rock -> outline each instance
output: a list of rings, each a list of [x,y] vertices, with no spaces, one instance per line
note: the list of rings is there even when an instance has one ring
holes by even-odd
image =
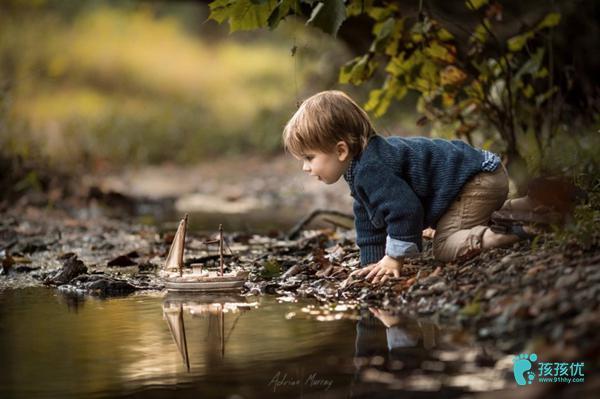
[[[281,277],[282,280],[284,280],[290,277],[294,276],[299,273],[303,270],[303,268],[300,264],[296,264],[288,269]]]
[[[571,273],[573,274],[564,275],[559,278],[558,279],[555,284],[556,289],[557,288],[564,288],[569,287],[575,284],[576,284],[579,279],[579,274],[577,273]]]
[[[113,259],[108,262],[107,265],[109,267],[119,267],[132,266],[138,264],[129,257],[131,256],[125,255],[120,255]]]
[[[412,291],[411,295],[414,297],[418,297],[429,296],[433,294],[434,293],[432,290],[428,289],[418,289],[420,290],[416,290]]]
[[[33,253],[47,250],[48,246],[52,244],[43,239],[37,238],[28,239],[24,242],[19,243],[15,246],[14,251],[16,252],[29,253]]]
[[[445,282],[443,281],[439,281],[431,286],[430,289],[432,291],[436,293],[438,293],[445,292],[448,288]]]
[[[157,265],[152,263],[153,262],[146,262],[138,265],[138,268],[139,272],[151,272],[157,269],[158,267]]]
[[[442,280],[442,279],[440,276],[432,274],[420,280],[419,281],[420,284],[425,285],[434,285]]]
[[[48,285],[58,285],[65,284],[69,282],[76,277],[87,272],[87,268],[82,261],[75,256],[69,258],[64,262],[63,267],[59,270],[53,275],[46,279],[44,283]]]
[[[503,263],[498,263],[489,269],[492,274],[494,274],[506,268],[506,265]]]
[[[513,258],[515,258],[516,254],[511,254],[504,256],[500,261],[500,263],[505,264],[506,264],[512,261]]]
[[[118,295],[127,294],[135,291],[137,288],[126,281],[106,278],[102,278],[97,280],[86,283],[83,284],[83,288],[93,293],[103,295]]]
[[[60,260],[66,260],[72,257],[76,257],[76,254],[72,252],[66,252],[68,253],[63,253],[58,256],[57,259]]]
[[[14,268],[14,269],[16,273],[28,273],[35,270],[37,268],[28,266],[22,265],[20,266]]]

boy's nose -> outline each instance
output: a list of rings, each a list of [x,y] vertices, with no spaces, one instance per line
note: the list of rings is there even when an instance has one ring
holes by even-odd
[[[302,170],[306,172],[310,172],[311,170],[310,165],[306,162],[304,162],[302,168]]]

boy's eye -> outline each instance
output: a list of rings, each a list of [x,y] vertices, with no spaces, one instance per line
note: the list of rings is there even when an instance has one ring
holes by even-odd
[[[310,161],[315,157],[312,155],[306,155],[304,158],[305,160]]]

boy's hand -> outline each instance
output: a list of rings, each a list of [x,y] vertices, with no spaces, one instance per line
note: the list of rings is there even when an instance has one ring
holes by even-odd
[[[375,284],[378,283],[383,283],[391,277],[400,277],[400,272],[402,268],[403,262],[401,259],[392,258],[386,255],[378,263],[367,266],[351,273],[350,276],[356,276],[360,277],[366,275],[365,279]]]

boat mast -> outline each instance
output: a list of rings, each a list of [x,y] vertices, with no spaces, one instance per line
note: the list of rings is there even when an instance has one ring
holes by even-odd
[[[220,276],[223,276],[224,270],[223,272],[224,265],[223,246],[223,228],[222,224],[219,224],[219,245],[220,265]]]
[[[182,244],[183,248],[180,252],[178,262],[179,270],[179,272],[180,278],[183,274],[183,270],[184,260],[183,262],[185,247],[185,241],[187,229],[188,215],[187,213],[186,213],[183,220],[183,225]]]

